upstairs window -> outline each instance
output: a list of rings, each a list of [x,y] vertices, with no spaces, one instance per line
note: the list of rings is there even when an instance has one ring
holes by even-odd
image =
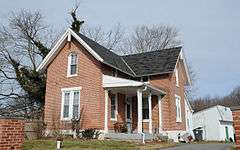
[[[113,77],[117,77],[117,70],[116,69],[112,69],[112,75]]]
[[[175,95],[175,99],[176,111],[176,122],[181,122],[182,121],[181,116],[181,105],[180,96]]]
[[[149,118],[149,107],[148,98],[143,98],[142,103],[142,114],[143,120],[148,120]]]
[[[75,53],[71,53],[68,58],[68,76],[73,76],[77,75],[77,54]]]
[[[176,82],[176,86],[179,86],[179,76],[178,69],[176,67],[175,74]]]
[[[141,81],[144,82],[149,82],[149,76],[143,76],[142,78],[141,76]]]

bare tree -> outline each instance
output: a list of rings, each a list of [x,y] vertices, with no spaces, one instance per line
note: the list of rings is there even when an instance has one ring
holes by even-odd
[[[93,27],[87,26],[83,26],[83,28],[81,28],[81,33],[82,33],[88,37],[92,39],[102,45],[109,49],[109,50],[114,51],[117,53],[119,53],[119,48],[121,45],[124,39],[124,30],[121,24],[117,24],[111,29],[107,31],[106,31],[100,26]]]
[[[178,46],[182,43],[179,37],[179,33],[177,29],[173,27],[165,25],[154,25],[150,27],[145,25],[140,26],[136,27],[132,35],[126,40],[126,44],[128,47],[129,48],[124,47],[122,50],[122,52],[126,54],[133,53],[140,53],[150,51],[160,50],[162,49],[174,47]]]
[[[0,59],[2,63],[0,69],[0,84],[2,88],[0,91],[0,99],[4,100],[5,106],[18,109],[23,108],[22,110],[26,110],[25,114],[31,114],[28,112],[35,112],[37,108],[40,109],[44,104],[46,75],[43,73],[36,72],[36,68],[44,57],[47,55],[50,50],[50,46],[52,45],[55,40],[50,39],[54,33],[50,31],[48,26],[43,23],[43,17],[39,11],[32,12],[27,10],[22,10],[18,12],[13,12],[9,18],[9,24],[3,25],[0,29]]]
[[[79,20],[81,19],[77,17],[77,11],[79,8],[80,2],[75,1],[77,2],[76,3],[74,7],[70,13],[71,16],[73,20],[72,19],[71,25],[71,29],[77,32],[81,31],[80,30],[80,28],[84,22],[85,21]]]
[[[240,86],[234,88],[232,92],[229,94],[225,96],[219,97],[212,97],[206,96],[208,97],[199,98],[191,102],[194,110],[197,111],[213,106],[218,105],[222,105],[227,107],[238,106],[240,105]]]

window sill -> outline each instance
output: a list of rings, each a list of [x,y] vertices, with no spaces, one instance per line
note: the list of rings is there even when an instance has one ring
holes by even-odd
[[[71,121],[71,118],[61,118],[61,121]]]
[[[149,122],[149,119],[143,119],[142,123],[143,122]]]
[[[182,121],[180,120],[175,121],[178,123],[182,123]]]
[[[67,75],[68,78],[74,77],[78,76],[78,74],[75,74],[71,75]]]
[[[117,121],[117,118],[112,118],[109,120],[113,121]]]

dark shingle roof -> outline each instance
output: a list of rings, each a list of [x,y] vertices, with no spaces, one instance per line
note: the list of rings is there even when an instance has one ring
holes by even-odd
[[[130,55],[120,56],[114,53],[96,42],[92,40],[80,33],[77,33],[79,37],[87,43],[103,60],[104,63],[121,71],[133,76],[141,76],[159,74],[169,73],[173,71],[174,71],[175,66],[182,47],[178,47],[167,49],[154,51]]]
[[[174,47],[176,48],[166,49],[160,50],[142,53],[131,55],[122,56],[127,63],[130,67],[135,72],[136,76],[152,75],[157,74],[169,73],[173,71],[174,71],[177,60],[181,50],[181,47]]]
[[[120,70],[121,71],[131,75],[135,75],[133,73],[130,69],[122,59],[120,56],[114,53],[101,45],[96,42],[92,40],[80,33],[77,33],[79,37],[83,40],[104,60],[104,63],[113,67]]]

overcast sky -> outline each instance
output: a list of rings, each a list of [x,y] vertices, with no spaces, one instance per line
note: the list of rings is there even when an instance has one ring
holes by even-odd
[[[197,83],[197,96],[220,96],[228,94],[235,86],[240,85],[240,8],[240,1],[234,0],[199,0],[197,1],[191,0],[119,0],[82,0],[79,13],[85,22],[90,25],[100,25],[106,28],[112,28],[115,24],[120,23],[127,29],[131,29],[138,25],[144,24],[148,25],[157,24],[168,24],[177,27],[180,31],[184,44],[184,48],[186,55],[197,75],[198,82]],[[4,22],[10,11],[18,10],[24,8],[34,10],[39,9],[44,15],[48,23],[59,29],[66,28],[68,25],[67,20],[69,20],[67,13],[74,4],[74,0],[1,0],[0,5],[0,22]]]

